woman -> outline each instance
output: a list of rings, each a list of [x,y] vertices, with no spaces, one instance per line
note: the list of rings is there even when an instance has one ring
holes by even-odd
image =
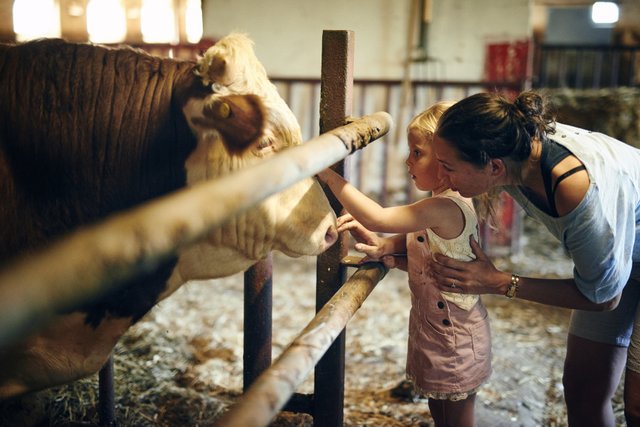
[[[563,242],[574,263],[573,279],[548,279],[521,277],[514,273],[498,271],[476,243],[472,242],[476,259],[467,263],[436,255],[435,269],[439,286],[449,291],[477,294],[501,294],[555,306],[573,308],[568,338],[563,381],[570,426],[615,426],[611,402],[625,365],[626,349],[631,341],[625,386],[625,415],[629,426],[640,425],[640,356],[637,345],[640,340],[640,325],[632,338],[633,324],[640,293],[640,151],[608,136],[556,123],[547,110],[544,98],[533,92],[524,92],[512,103],[497,94],[482,93],[464,99],[448,109],[439,122],[434,141],[441,174],[451,188],[465,197],[473,197],[486,192],[507,191],[528,214],[544,224],[551,233]]]

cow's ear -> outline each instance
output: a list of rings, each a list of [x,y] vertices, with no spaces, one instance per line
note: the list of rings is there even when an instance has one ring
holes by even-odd
[[[203,80],[203,85],[208,86],[214,83],[222,83],[223,77],[227,69],[227,61],[219,55],[209,55],[206,54],[198,60],[197,73]]]

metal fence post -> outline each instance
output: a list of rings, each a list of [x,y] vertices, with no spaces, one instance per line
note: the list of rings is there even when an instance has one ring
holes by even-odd
[[[324,30],[322,42],[322,55],[320,115],[320,134],[345,124],[346,118],[352,115],[353,73],[354,35],[353,31],[332,31]],[[344,329],[315,368],[313,411],[314,426],[338,427],[343,425],[344,399],[344,364],[346,335]],[[320,310],[331,298],[346,280],[346,268],[340,264],[340,260],[348,253],[348,236],[342,235],[334,246],[317,258],[317,270],[316,311]],[[331,204],[337,214],[341,214],[342,206],[330,191],[326,191]],[[343,160],[332,167],[344,176],[345,164]]]
[[[243,390],[245,391],[261,373],[271,365],[272,351],[272,255],[269,253],[268,257],[258,262],[244,273],[244,319]]]

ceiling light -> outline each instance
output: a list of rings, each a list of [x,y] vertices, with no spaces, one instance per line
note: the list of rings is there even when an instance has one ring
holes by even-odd
[[[617,22],[619,17],[619,9],[617,4],[613,2],[603,1],[596,1],[592,6],[591,11],[591,15],[592,21],[596,24],[613,24]]]

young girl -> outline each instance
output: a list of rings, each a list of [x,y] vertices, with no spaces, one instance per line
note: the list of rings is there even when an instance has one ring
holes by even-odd
[[[476,393],[481,384],[487,380],[491,371],[491,352],[490,333],[487,312],[478,295],[442,292],[434,286],[431,270],[432,254],[439,253],[461,260],[470,260],[474,258],[469,242],[471,236],[478,240],[477,218],[471,201],[448,189],[438,175],[438,164],[432,152],[432,138],[438,119],[450,104],[439,102],[414,118],[408,127],[409,154],[406,162],[408,170],[418,189],[432,192],[433,196],[408,205],[384,208],[363,194],[330,169],[320,172],[319,177],[331,190],[351,215],[342,219],[343,229],[355,228],[351,216],[370,231],[407,234],[405,239],[399,235],[367,242],[376,246],[367,251],[368,255],[380,258],[387,254],[399,252],[407,254],[407,268],[412,296],[406,376],[413,381],[418,392],[428,397],[429,407],[436,426],[459,427],[475,427],[474,406]]]

